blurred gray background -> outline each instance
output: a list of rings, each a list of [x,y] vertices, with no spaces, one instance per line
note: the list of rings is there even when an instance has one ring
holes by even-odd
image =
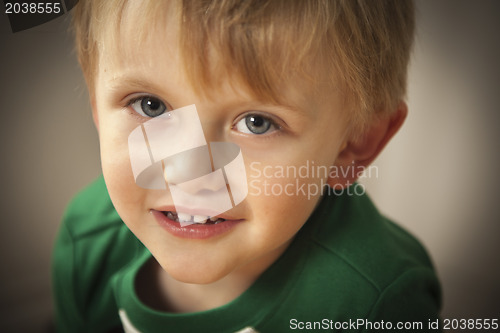
[[[443,286],[444,303],[442,318],[500,318],[500,212],[497,191],[499,183],[500,75],[500,37],[500,1],[447,1],[417,1],[418,17],[418,36],[410,74],[409,99],[410,113],[405,125],[374,165],[378,168],[378,176],[362,180],[381,211],[413,232],[425,245],[432,256]],[[3,332],[44,332],[51,321],[50,257],[53,243],[65,206],[76,192],[100,174],[98,139],[92,123],[86,88],[72,49],[72,40],[67,31],[69,18],[65,16],[36,28],[12,34],[5,14],[1,13],[0,18],[0,213],[0,327]]]

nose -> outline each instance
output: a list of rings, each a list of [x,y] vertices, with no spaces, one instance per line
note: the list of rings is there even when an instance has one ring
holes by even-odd
[[[209,144],[182,152],[163,160],[164,166],[164,177],[169,186],[177,186],[187,193],[194,195],[199,192],[208,191],[217,191],[225,187],[225,182],[224,177],[217,177],[217,173],[214,173],[215,169],[209,149]]]

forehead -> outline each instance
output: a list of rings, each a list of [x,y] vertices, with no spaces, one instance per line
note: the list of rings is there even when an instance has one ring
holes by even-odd
[[[151,2],[141,1],[127,1],[121,12],[121,17],[116,17],[116,24],[108,24],[102,40],[104,52],[100,55],[100,60],[115,68],[121,68],[133,65],[136,67],[148,67],[157,66],[166,61],[176,62],[178,53],[177,51],[179,43],[179,26],[175,8],[170,1],[159,1],[155,3],[165,4],[160,10],[154,6],[144,7]]]
[[[160,85],[166,81],[179,80],[178,69],[181,62],[180,55],[178,51],[179,39],[179,28],[177,16],[172,5],[166,5],[171,2],[157,1],[165,6],[161,11],[155,11],[143,5],[152,3],[143,1],[127,1],[119,13],[120,17],[115,17],[115,22],[110,22],[106,25],[101,34],[98,71],[97,76],[98,82],[113,85],[120,81],[133,81],[138,85],[142,85],[143,89],[155,83]]]
[[[177,2],[164,1],[130,1],[125,4],[120,13],[121,18],[117,20],[115,25],[109,23],[102,39],[102,51],[99,56],[99,75],[107,81],[127,80],[143,87],[169,85],[173,83],[179,86],[192,87],[194,83],[201,81],[202,73],[196,72],[189,73],[193,58],[186,55],[181,48],[184,31],[181,30],[181,13]],[[298,74],[298,71],[290,71],[286,76],[286,80],[281,77],[272,82],[279,94],[273,98],[260,94],[253,88],[255,84],[242,74],[241,69],[231,63],[231,59],[224,59],[221,52],[210,45],[207,50],[193,50],[210,75],[210,82],[205,82],[197,92],[207,96],[217,95],[217,91],[229,87],[240,94],[267,102],[306,109],[333,95],[334,90],[329,83],[311,82],[311,74],[307,78]]]

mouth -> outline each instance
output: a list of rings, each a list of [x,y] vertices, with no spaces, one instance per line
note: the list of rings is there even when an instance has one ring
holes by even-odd
[[[173,211],[162,211],[161,213],[171,220],[176,222],[183,223],[197,224],[206,225],[215,225],[226,221],[226,219],[218,217],[212,217],[200,215],[192,215],[184,213],[180,213]]]
[[[158,210],[152,209],[150,212],[156,220],[160,226],[172,235],[180,238],[191,239],[208,239],[224,235],[230,232],[245,220],[224,214],[218,214],[218,217],[215,212],[211,213],[207,209],[199,210],[192,209],[190,213],[184,213],[188,209],[183,209],[184,212],[179,212],[172,206],[168,206]]]

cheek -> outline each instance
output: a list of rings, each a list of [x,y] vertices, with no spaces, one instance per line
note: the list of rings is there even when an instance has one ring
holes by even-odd
[[[256,246],[267,251],[271,251],[280,247],[293,239],[296,234],[308,219],[314,209],[318,200],[317,198],[305,199],[301,196],[293,195],[277,195],[260,193],[262,194],[258,196],[249,196],[248,202],[251,207],[252,217],[251,223],[255,226],[247,236],[253,240],[253,246]],[[279,186],[284,186],[288,182],[273,182],[275,189]]]
[[[134,182],[128,151],[127,141],[127,137],[116,131],[107,130],[101,131],[100,138],[101,162],[104,176],[109,190],[120,190],[122,187]]]
[[[266,229],[266,235],[275,239],[280,239],[285,240],[295,234],[305,222],[316,206],[320,198],[323,186],[326,184],[326,180],[321,177],[315,177],[307,176],[307,172],[311,173],[307,164],[294,166],[295,165],[269,165],[257,169],[255,162],[250,168],[249,177],[249,185],[248,202],[251,207],[254,220],[261,223],[261,227]]]
[[[142,208],[141,202],[143,201],[146,192],[135,184],[128,149],[128,136],[131,131],[128,127],[126,128],[118,126],[116,122],[112,122],[112,119],[100,117],[100,130],[99,134],[102,170],[109,194],[114,205],[118,213],[126,223],[133,220],[137,214],[136,210]]]

